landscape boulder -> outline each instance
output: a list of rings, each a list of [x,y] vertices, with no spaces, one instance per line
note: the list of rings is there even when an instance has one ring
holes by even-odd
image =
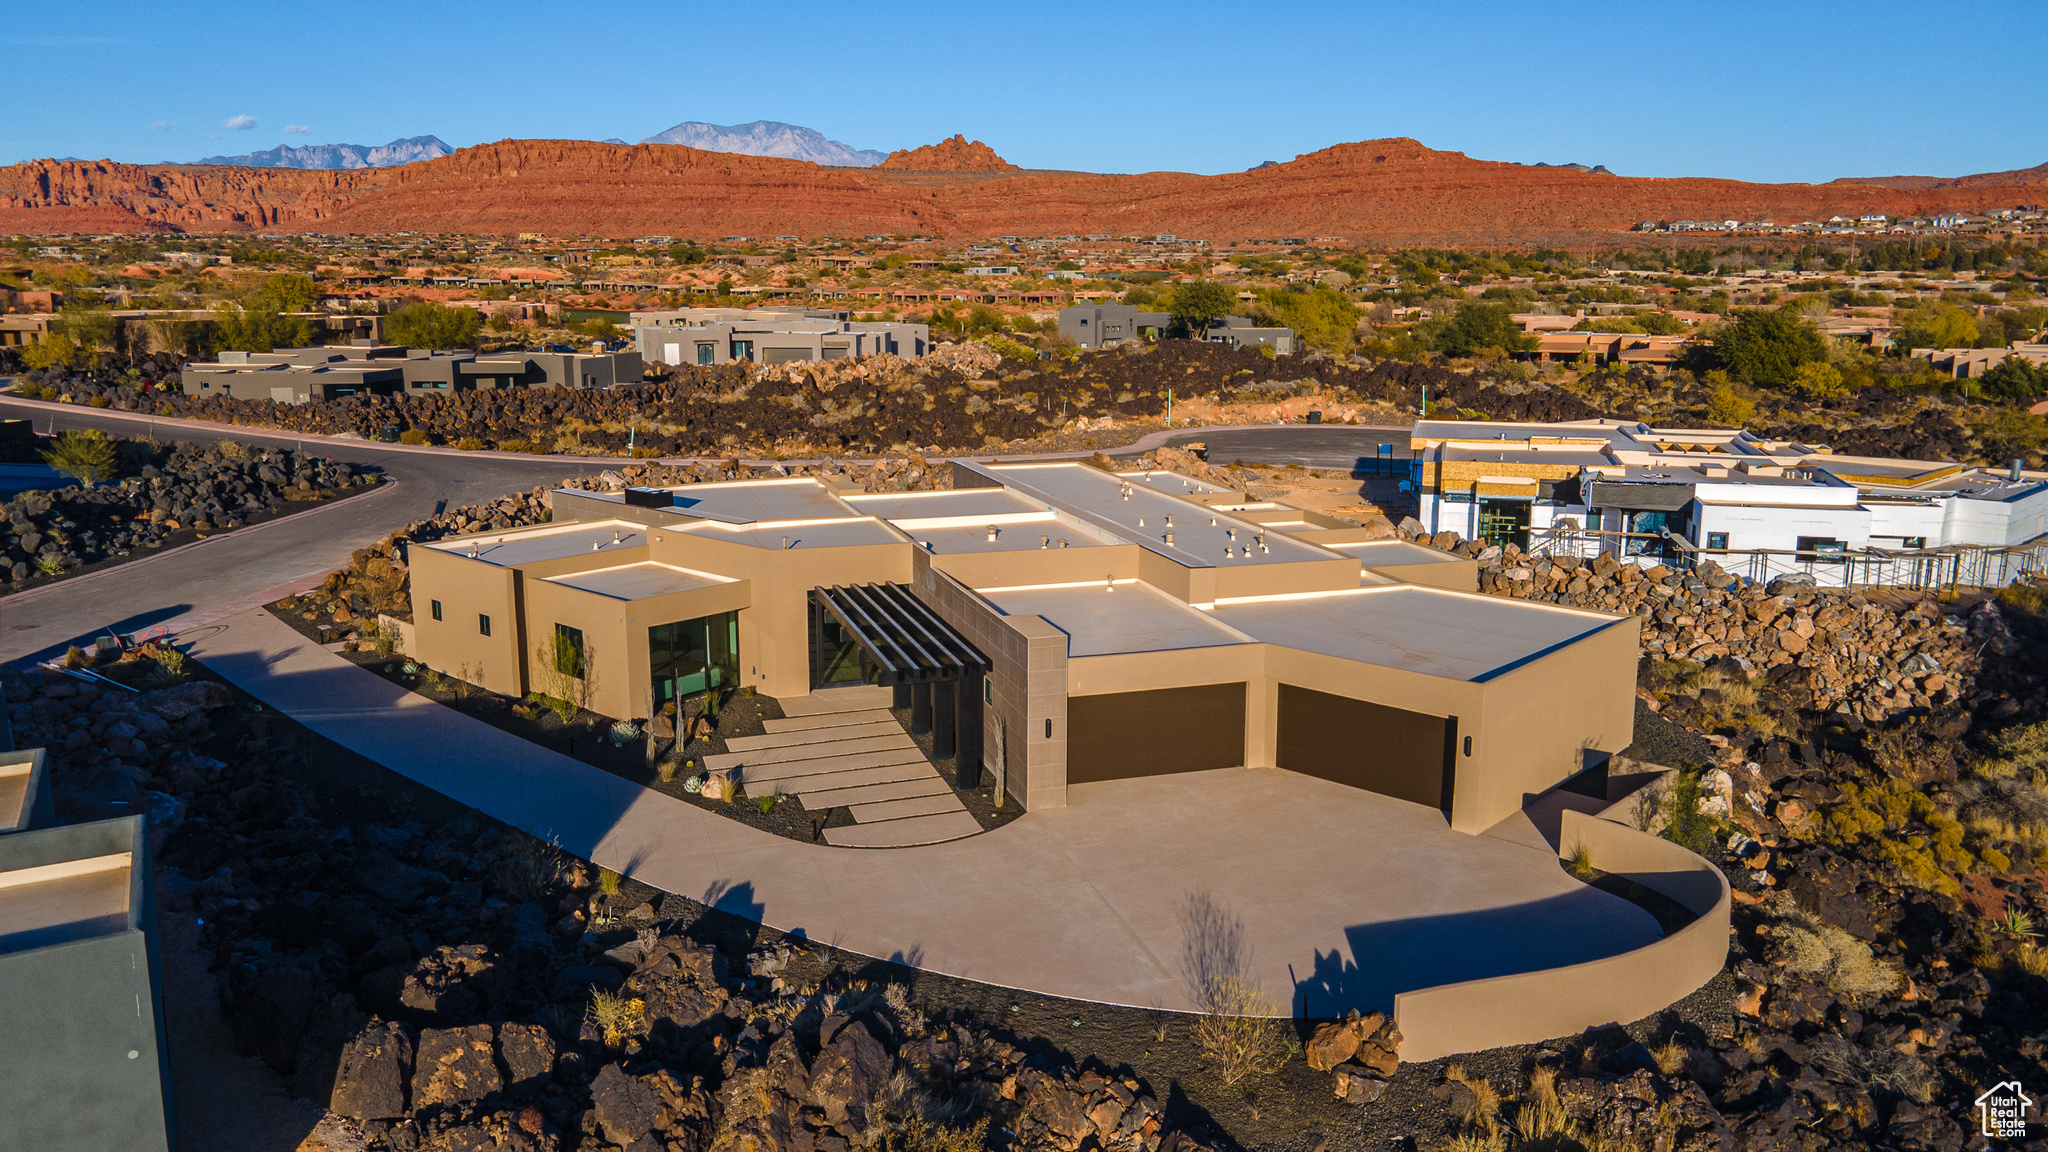
[[[344,1047],[329,1107],[335,1112],[358,1121],[400,1117],[408,1113],[407,1092],[413,1074],[414,1042],[410,1027],[398,1022],[374,1022]]]

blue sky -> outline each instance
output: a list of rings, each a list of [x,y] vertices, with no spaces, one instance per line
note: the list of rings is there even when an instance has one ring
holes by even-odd
[[[2048,162],[2048,123],[2033,97],[2048,35],[2039,0],[1948,4],[1849,3],[1287,3],[808,4],[432,3],[159,0],[153,3],[16,4],[0,30],[10,81],[0,93],[0,164],[50,155],[151,162],[254,151],[281,143],[380,143],[430,133],[460,147],[508,137],[641,138],[683,121],[779,120],[811,127],[857,148],[906,148],[963,132],[1024,167],[1109,171],[1233,171],[1349,140],[1401,135],[1484,159],[1604,164],[1624,175],[1821,181],[1844,175],[1961,174]]]

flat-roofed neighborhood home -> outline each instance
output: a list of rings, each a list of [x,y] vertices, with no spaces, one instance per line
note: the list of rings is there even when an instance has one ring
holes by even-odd
[[[218,363],[188,363],[180,372],[183,393],[194,396],[226,395],[235,398],[298,404],[355,395],[441,394],[475,389],[534,388],[599,389],[639,385],[642,376],[640,355],[632,351],[586,353],[509,351],[486,353],[413,349],[360,340],[344,345],[275,350],[265,353],[221,351]]]
[[[739,361],[768,365],[892,354],[908,358],[922,357],[931,349],[929,326],[915,323],[851,321],[845,311],[829,309],[739,309],[695,308],[630,314],[637,350],[645,362],[710,366]]]
[[[0,983],[9,993],[0,999],[0,1148],[42,1152],[169,1151],[172,1096],[145,817],[137,816],[50,828],[41,776],[42,752],[0,752]]]
[[[1082,349],[1113,348],[1129,340],[1156,341],[1175,326],[1171,313],[1142,310],[1132,304],[1077,304],[1058,311],[1059,332]],[[1297,335],[1286,327],[1262,327],[1243,316],[1228,316],[1208,327],[1200,336],[1204,342],[1226,344],[1238,349],[1266,347],[1278,355],[1296,352]]]
[[[2048,473],[1945,462],[1847,456],[1818,445],[1760,438],[1740,429],[1656,429],[1640,422],[1604,420],[1547,424],[1424,420],[1411,431],[1420,523],[1431,532],[1450,531],[1494,544],[1540,545],[1587,555],[1607,552],[1648,565],[1679,557],[1754,560],[1758,577],[1798,570],[1825,584],[1852,583],[1850,559],[1861,555],[1873,563],[1907,563],[1941,549],[2013,549],[2034,545],[2048,532]]]
[[[520,695],[572,675],[594,711],[618,718],[646,717],[664,701],[712,687],[747,687],[786,701],[842,685],[891,685],[899,705],[934,719],[936,754],[997,773],[1008,795],[1028,808],[1064,807],[1069,784],[1242,766],[1301,772],[1437,809],[1455,829],[1478,833],[1631,742],[1637,620],[1477,594],[1475,562],[1171,472],[1111,473],[1080,464],[956,464],[952,491],[868,493],[807,477],[601,492],[556,490],[552,523],[411,547],[417,656],[436,669],[458,669],[489,690]]]

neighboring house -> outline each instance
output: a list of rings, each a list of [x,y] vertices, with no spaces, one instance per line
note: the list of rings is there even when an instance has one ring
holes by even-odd
[[[1604,761],[1632,739],[1636,619],[1477,594],[1476,562],[1166,471],[1115,475],[1078,463],[984,465],[956,462],[952,491],[871,494],[808,477],[609,492],[554,491],[550,524],[411,546],[416,658],[505,694],[568,693],[608,717],[643,717],[662,702],[716,687],[751,689],[785,699],[848,683],[894,684],[898,705],[934,718],[938,756],[1002,767],[1007,792],[1027,808],[1064,807],[1070,784],[1246,766],[1289,769],[1420,804],[1460,830],[1477,834],[1520,810],[1525,799]]]
[[[1292,354],[1296,349],[1296,335],[1292,329],[1284,327],[1259,327],[1246,317],[1232,316],[1224,318],[1205,332],[1204,340],[1210,343],[1227,344],[1237,349],[1269,347],[1277,354]]]
[[[532,388],[600,389],[639,385],[642,365],[638,352],[581,353],[509,351],[485,354],[411,349],[358,339],[349,345],[275,350],[269,353],[221,352],[219,362],[187,364],[180,373],[184,394],[297,404],[356,395],[429,394],[477,389]]]
[[[923,357],[931,348],[928,324],[896,322],[857,322],[831,316],[809,316],[793,312],[732,310],[731,316],[698,318],[692,323],[654,323],[634,326],[635,345],[645,362],[710,366],[739,361],[768,365],[892,354],[908,358]]]
[[[1934,369],[1958,378],[1979,378],[2009,358],[2017,357],[2036,367],[2048,367],[2048,343],[2015,343],[2003,348],[1911,349],[1911,357],[1928,360]]]
[[[42,751],[0,751],[0,984],[10,990],[0,1006],[0,1148],[63,1152],[99,1152],[106,1149],[169,1152],[172,1088],[163,1014],[162,973],[145,817],[137,816],[54,827]]]
[[[1112,348],[1131,339],[1156,340],[1173,326],[1170,313],[1142,310],[1133,305],[1103,303],[1075,305],[1059,310],[1058,331],[1082,349]]]
[[[1584,548],[1653,563],[1690,548],[1707,556],[1768,550],[1822,558],[1873,549],[1902,554],[1954,546],[2006,547],[2026,544],[2048,532],[2048,474],[1956,464],[1840,455],[1823,446],[1761,439],[1745,431],[1654,428],[1638,422],[1602,420],[1548,424],[1424,420],[1411,431],[1420,521],[1428,529],[1523,546],[1559,527],[1610,535],[1589,539]]]

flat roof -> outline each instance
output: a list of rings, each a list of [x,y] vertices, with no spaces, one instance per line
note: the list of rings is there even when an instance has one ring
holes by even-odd
[[[1206,614],[1134,580],[1087,584],[985,589],[979,593],[1008,615],[1040,615],[1069,636],[1069,657],[1183,649],[1245,643],[1248,639],[1217,623]]]
[[[962,516],[1003,516],[1049,510],[1043,501],[1033,501],[1005,488],[971,488],[944,491],[853,494],[842,497],[845,503],[861,514],[875,516],[892,522]]]
[[[1383,540],[1367,542],[1347,543],[1332,543],[1325,546],[1339,552],[1358,557],[1365,568],[1433,563],[1459,563],[1466,559],[1439,550],[1398,540]]]
[[[711,514],[739,522],[767,522],[859,517],[862,513],[850,509],[829,487],[812,477],[743,481],[689,485],[665,489],[672,494],[675,512],[685,515]]]
[[[902,524],[897,526],[928,552],[941,555],[981,552],[1007,552],[1084,547],[1124,546],[1130,543],[1098,527],[1059,513],[1039,513],[1036,517],[1026,520],[1013,520],[987,525],[977,523],[928,525]],[[988,538],[990,527],[995,528],[995,539]]]
[[[656,562],[648,561],[550,577],[550,582],[622,600],[635,600],[735,582],[730,578]]]
[[[1100,519],[1132,542],[1145,542],[1163,552],[1182,554],[1195,563],[1208,565],[1285,563],[1331,559],[1332,553],[1211,508],[1079,463],[988,465],[987,470],[1007,482],[1022,485],[1069,509]],[[1175,536],[1171,545],[1164,539],[1169,530]]]
[[[604,520],[486,533],[445,539],[427,544],[428,548],[466,556],[474,549],[475,558],[501,567],[505,567],[642,546],[648,543],[646,526],[621,520]]]
[[[1150,470],[1118,474],[1124,479],[1140,483],[1155,490],[1177,495],[1236,495],[1245,491],[1240,487],[1226,487],[1199,480],[1168,470]]]
[[[1262,641],[1343,658],[1463,681],[1481,681],[1614,624],[1613,617],[1469,593],[1396,585],[1313,595],[1219,602],[1211,612],[1219,622]]]
[[[864,517],[852,517],[799,522],[784,521],[755,524],[730,524],[710,520],[669,526],[673,530],[713,539],[728,540],[766,549],[785,549],[833,547],[902,543],[904,538],[880,520]]]

